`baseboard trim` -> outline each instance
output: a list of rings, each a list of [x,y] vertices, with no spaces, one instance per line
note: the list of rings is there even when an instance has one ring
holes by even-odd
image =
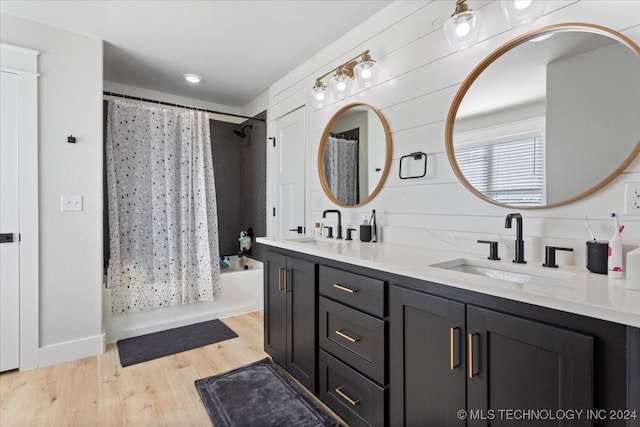
[[[43,367],[53,365],[100,354],[105,352],[106,346],[106,333],[81,339],[48,345],[40,348],[38,354],[38,367]]]
[[[107,334],[107,343],[113,343],[125,339],[153,333],[216,319],[223,319],[227,317],[238,316],[257,311],[262,310],[264,306],[252,304],[231,309],[210,313],[200,313],[181,317],[162,322],[136,326],[126,329],[119,324],[113,323]]]

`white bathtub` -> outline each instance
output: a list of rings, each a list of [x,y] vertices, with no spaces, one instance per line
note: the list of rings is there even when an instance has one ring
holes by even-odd
[[[230,257],[230,270],[222,270],[221,279],[221,294],[216,297],[215,301],[206,301],[183,305],[156,309],[151,311],[114,316],[111,315],[111,301],[109,289],[105,289],[103,296],[103,312],[106,337],[108,343],[127,338],[210,320],[243,314],[263,309],[263,276],[262,263],[252,259],[248,259],[249,270],[242,270],[235,263],[234,257]]]

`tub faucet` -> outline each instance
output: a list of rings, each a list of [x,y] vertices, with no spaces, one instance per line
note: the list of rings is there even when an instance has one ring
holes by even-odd
[[[339,210],[325,210],[324,212],[323,210],[322,218],[326,218],[326,214],[329,213],[337,213],[338,217],[337,234],[336,239],[343,239],[342,235],[341,214]]]
[[[512,228],[512,219],[515,218],[517,223],[516,226],[515,256],[514,263],[526,263],[524,256],[523,226],[523,219],[520,213],[511,213],[506,216],[505,224],[505,228]]]

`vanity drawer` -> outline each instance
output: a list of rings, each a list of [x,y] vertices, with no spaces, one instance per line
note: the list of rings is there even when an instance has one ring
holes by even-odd
[[[371,378],[381,384],[386,384],[385,364],[386,323],[382,320],[320,296],[319,307],[319,344],[322,348]]]
[[[384,426],[386,396],[387,390],[377,385],[327,353],[320,349],[319,356],[319,373],[320,387],[319,396],[322,401],[351,426]]]
[[[321,294],[377,316],[382,317],[386,316],[385,281],[380,280],[324,266],[320,266],[319,271],[319,290]]]

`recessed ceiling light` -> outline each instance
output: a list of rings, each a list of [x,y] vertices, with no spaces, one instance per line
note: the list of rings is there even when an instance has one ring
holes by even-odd
[[[202,80],[201,76],[194,74],[184,74],[183,76],[185,79],[186,80],[191,83],[198,83]]]

